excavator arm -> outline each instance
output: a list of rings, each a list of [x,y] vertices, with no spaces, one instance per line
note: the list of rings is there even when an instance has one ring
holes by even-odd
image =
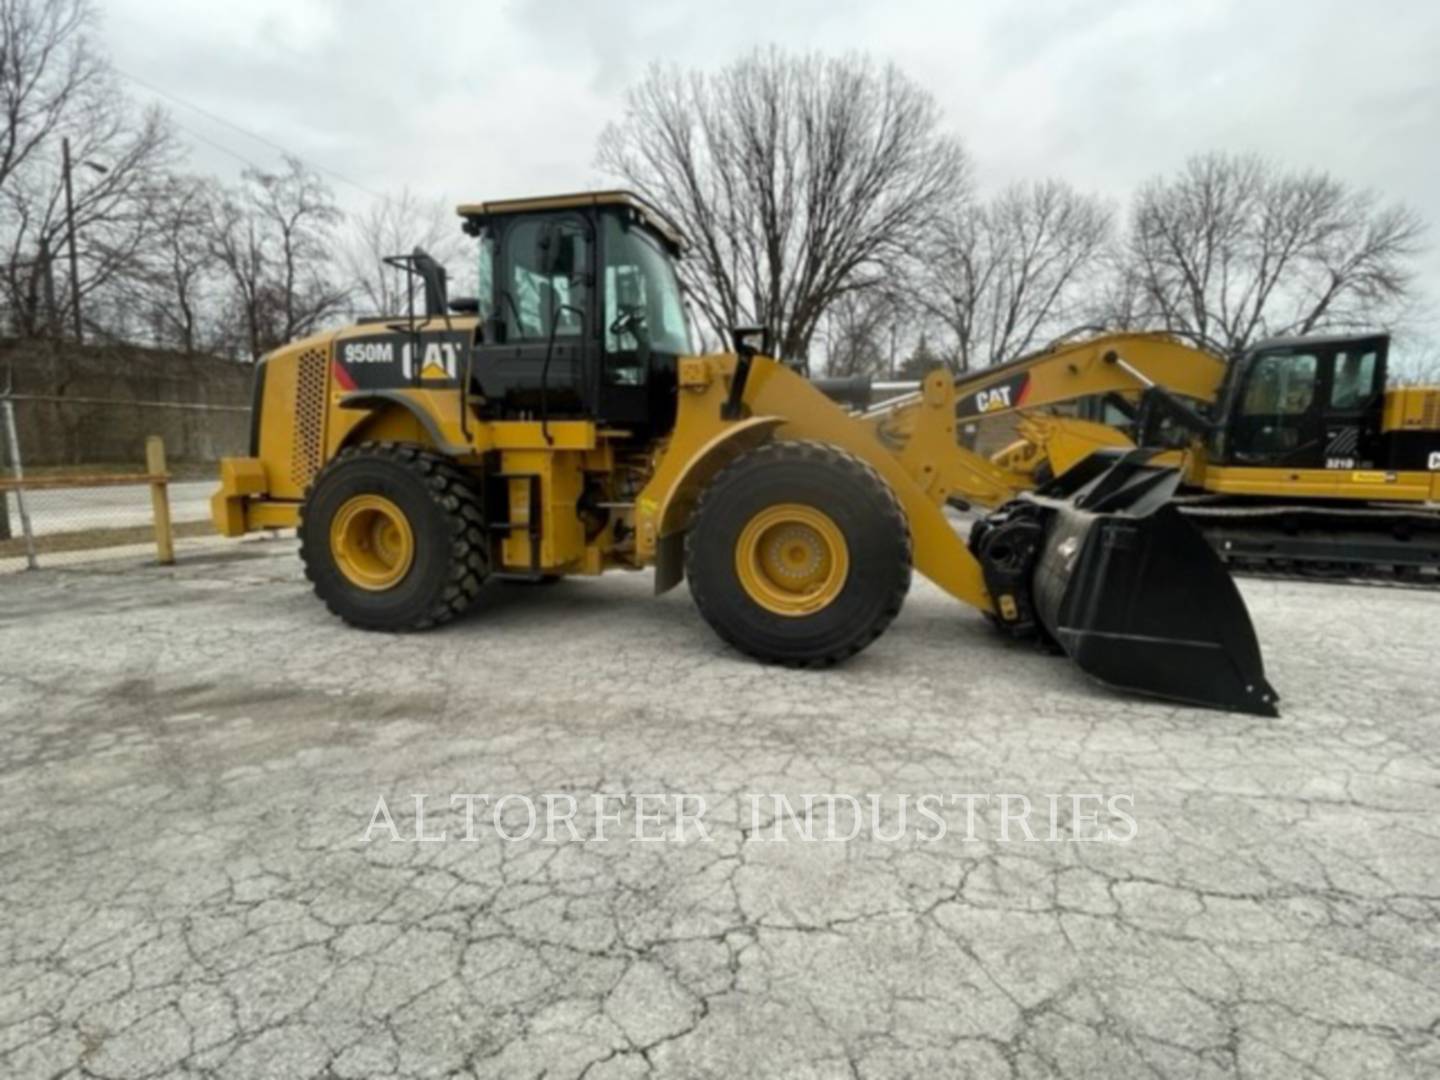
[[[1076,418],[1049,415],[1046,410],[1085,398],[1119,395],[1133,402],[1155,387],[1175,397],[1209,403],[1218,398],[1227,363],[1217,356],[1166,333],[1118,333],[1061,343],[1003,364],[951,378],[955,418],[958,425],[1014,415],[1019,438],[988,459],[973,453],[951,464],[949,496],[990,508],[1036,486],[1042,466],[1056,476],[1099,449],[1132,448],[1134,444],[1116,427]],[[884,440],[899,446],[909,439],[930,389],[923,388],[868,408],[864,415]],[[1180,453],[1170,453],[1162,459],[1165,464],[1180,465]]]
[[[1136,394],[1152,386],[1161,386],[1180,397],[1209,402],[1217,398],[1226,370],[1225,360],[1166,333],[1115,333],[1057,344],[1014,360],[953,377],[957,418],[961,421],[1053,406],[1082,398],[1113,393]],[[866,412],[875,418],[890,415],[919,400],[922,390],[881,403]]]

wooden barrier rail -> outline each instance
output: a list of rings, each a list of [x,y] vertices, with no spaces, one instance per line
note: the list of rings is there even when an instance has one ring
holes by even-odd
[[[150,487],[157,560],[161,565],[174,565],[174,537],[169,505],[168,490],[170,475],[167,469],[164,445],[161,436],[149,436],[146,441],[146,472],[126,474],[69,475],[38,478],[10,477],[0,478],[0,498],[13,491],[20,498],[32,491],[144,485]],[[27,541],[27,562],[32,569],[36,567],[33,539],[22,504],[21,518]]]
[[[11,478],[0,478],[0,491],[26,490],[30,491],[111,486],[132,486],[151,483],[158,479],[166,481],[170,480],[169,474],[159,477],[146,472],[130,474],[104,474],[88,475],[78,474],[48,477],[28,477],[22,480]]]

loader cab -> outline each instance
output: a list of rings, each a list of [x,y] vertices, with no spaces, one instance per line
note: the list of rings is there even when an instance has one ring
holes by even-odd
[[[472,360],[472,392],[482,398],[481,412],[489,418],[584,418],[649,434],[668,429],[675,417],[675,362],[690,349],[690,335],[675,266],[683,246],[679,234],[654,210],[632,194],[610,192],[462,206],[466,231],[477,237],[480,324]]]
[[[1223,422],[1215,428],[1210,445],[1211,460],[1220,465],[1305,469],[1359,469],[1373,467],[1384,455],[1381,423],[1388,348],[1387,335],[1274,339],[1263,342],[1231,361],[1221,395]]]

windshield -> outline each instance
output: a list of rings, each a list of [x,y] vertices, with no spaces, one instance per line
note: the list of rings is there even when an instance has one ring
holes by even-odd
[[[604,288],[605,306],[606,351],[610,353],[638,351],[642,335],[652,350],[679,355],[690,352],[688,328],[680,290],[672,261],[657,241],[641,226],[623,223],[616,215],[604,215],[606,263]]]

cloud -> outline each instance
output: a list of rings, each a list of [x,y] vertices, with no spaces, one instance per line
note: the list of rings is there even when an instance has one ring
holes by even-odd
[[[1376,6],[1329,0],[1208,0],[991,3],[736,0],[722,5],[653,0],[626,3],[441,0],[406,4],[376,0],[251,0],[245,4],[175,5],[172,0],[109,0],[102,35],[121,67],[376,190],[411,189],[458,200],[572,189],[603,181],[593,168],[596,136],[623,109],[623,90],[654,61],[711,68],[770,42],[795,50],[860,51],[896,61],[935,94],[970,151],[983,184],[1056,174],[1120,200],[1149,176],[1172,171],[1190,154],[1215,148],[1258,151],[1295,165],[1317,167],[1411,203],[1432,221],[1440,221],[1440,73],[1440,6],[1418,0]],[[266,147],[177,107],[174,116],[186,127],[264,164],[276,157]],[[236,162],[197,142],[196,167],[233,173]],[[343,199],[365,199],[340,187]]]

